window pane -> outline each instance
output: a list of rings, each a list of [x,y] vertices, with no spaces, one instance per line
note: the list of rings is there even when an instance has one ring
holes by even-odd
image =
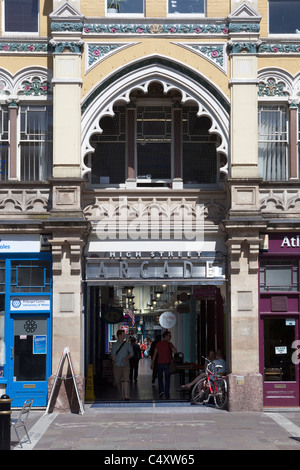
[[[215,144],[208,144],[194,143],[186,144],[183,145],[183,180],[184,184],[211,184],[216,183],[217,174],[217,170],[216,149]]]
[[[285,264],[278,262],[267,261],[265,262],[261,262],[260,271],[260,289],[262,292],[275,291],[298,291],[298,263]]]
[[[285,107],[281,106],[259,106],[258,125],[258,154],[259,176],[266,180],[274,181],[277,180],[286,180],[288,176],[287,173],[287,142],[288,138],[287,129],[287,115]]]
[[[147,179],[171,179],[171,149],[172,127],[172,111],[170,106],[139,106],[137,109],[137,174],[138,178],[143,179],[147,182]]]
[[[32,181],[45,181],[51,176],[52,166],[52,151],[53,129],[53,123],[52,106],[22,106],[21,111],[21,179]]]
[[[100,121],[100,126],[102,130],[102,133],[93,135],[90,142],[95,149],[94,153],[91,156],[91,180],[92,184],[121,184],[125,182],[125,161],[126,147],[125,143],[126,137],[125,133],[126,125],[126,110],[124,106],[116,106],[114,109],[115,116],[104,116]]]
[[[119,142],[110,143],[108,142],[98,142],[95,144],[91,142],[94,147],[96,145],[95,151],[91,158],[92,184],[121,184],[125,182],[125,143]]]
[[[50,292],[50,265],[49,261],[31,261],[27,260],[25,261],[17,260],[11,262],[11,292],[28,293],[35,293]]]
[[[272,33],[284,34],[289,33],[296,33],[296,29],[300,29],[299,25],[300,7],[300,1],[298,0],[291,1],[287,0],[286,1],[278,0],[269,0],[269,32]]]
[[[17,284],[19,287],[26,286],[36,286],[43,287],[45,283],[44,276],[44,268],[42,267],[19,267],[17,273]]]
[[[171,143],[162,143],[154,142],[152,143],[140,143],[137,145],[138,165],[138,178],[149,179],[171,179]]]
[[[8,165],[9,153],[8,130],[8,111],[6,106],[2,106],[0,110],[0,181],[4,181],[8,179],[8,171],[9,163]]]
[[[292,344],[295,339],[295,325],[288,325],[285,319],[264,319],[264,381],[295,381],[295,365],[292,361],[292,355],[294,351],[292,348]]]
[[[47,347],[47,318],[27,317],[14,320],[14,381],[42,381],[46,380],[46,349],[39,355],[37,345],[40,338],[41,338]]]
[[[211,121],[208,117],[202,116],[197,116],[198,108],[194,106],[183,106],[183,145],[182,149],[183,169],[183,180],[184,184],[213,184],[217,182],[217,156],[216,149],[217,135],[208,132],[212,125]]]
[[[116,2],[113,0],[108,0],[107,5],[107,9],[108,13],[109,13],[113,12],[114,8],[117,12],[122,13],[143,13],[144,9],[144,0],[117,0]]]
[[[185,13],[189,14],[204,13],[204,0],[169,0],[169,13]]]
[[[38,0],[5,0],[5,32],[38,32]]]

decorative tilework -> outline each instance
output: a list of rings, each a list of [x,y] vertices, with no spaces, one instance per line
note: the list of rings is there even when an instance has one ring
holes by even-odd
[[[226,43],[173,43],[182,46],[203,57],[211,62],[219,68],[225,73],[227,73],[227,66]]]
[[[129,43],[90,43],[86,44],[87,49],[86,58],[86,65],[85,70],[86,72],[96,65],[101,61],[116,52],[128,47],[138,44],[134,42]]]
[[[191,34],[195,35],[204,34],[228,34],[228,26],[226,23],[214,24],[93,24],[92,23],[84,25],[83,32],[86,34],[136,34],[140,35],[145,34],[165,34],[172,35],[179,34],[184,35]]]

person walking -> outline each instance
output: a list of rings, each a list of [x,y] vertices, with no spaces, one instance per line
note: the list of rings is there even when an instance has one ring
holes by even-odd
[[[139,362],[141,358],[141,350],[139,346],[136,342],[136,338],[132,337],[131,340],[131,344],[133,351],[133,356],[129,359],[130,365],[130,381],[131,383],[134,378],[135,383],[136,381],[137,383]]]
[[[157,343],[161,341],[161,336],[159,333],[156,338],[151,344],[149,355],[150,356],[152,361],[153,361],[153,359],[155,348]],[[152,369],[152,384],[154,384],[157,377],[157,355]]]
[[[177,351],[173,344],[170,342],[171,338],[171,334],[168,330],[163,333],[163,339],[156,344],[154,353],[151,364],[151,369],[153,370],[156,358],[158,355],[157,364],[158,381],[159,389],[159,398],[162,398],[164,394],[166,399],[170,399],[170,365],[172,357],[172,353],[176,353]]]
[[[117,386],[121,396],[121,399],[128,401],[129,399],[129,379],[130,367],[129,360],[133,355],[133,350],[131,345],[125,341],[125,330],[117,330],[117,340],[112,346],[111,354],[111,358],[113,363],[113,367],[114,383]]]

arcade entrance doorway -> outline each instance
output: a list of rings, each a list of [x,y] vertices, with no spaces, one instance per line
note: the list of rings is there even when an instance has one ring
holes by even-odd
[[[171,341],[179,353],[179,372],[171,377],[171,400],[189,400],[189,395],[179,390],[181,384],[187,383],[199,373],[203,364],[202,356],[207,356],[210,351],[221,350],[225,359],[226,353],[226,315],[220,290],[217,286],[177,284],[172,283],[163,285],[140,284],[107,286],[91,285],[86,286],[86,338],[85,363],[87,371],[89,365],[93,365],[95,397],[96,401],[106,401],[111,402],[120,400],[119,393],[113,382],[113,375],[110,352],[113,341],[116,341],[116,333],[118,329],[124,329],[128,341],[134,336],[141,349],[137,380],[130,381],[130,397],[132,401],[152,401],[158,399],[158,388],[157,379],[153,380],[149,351],[152,342],[167,329],[171,331],[172,337]],[[171,312],[170,316],[166,319],[165,312]]]

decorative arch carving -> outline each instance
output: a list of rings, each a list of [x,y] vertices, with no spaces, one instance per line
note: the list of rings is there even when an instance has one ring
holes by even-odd
[[[229,104],[226,96],[199,74],[179,64],[160,58],[149,58],[129,66],[110,77],[104,82],[97,85],[83,103],[82,108],[82,176],[87,175],[91,170],[85,162],[85,157],[94,152],[94,148],[90,145],[90,140],[93,134],[101,133],[100,120],[105,116],[114,116],[113,108],[117,102],[130,103],[130,94],[134,91],[139,90],[146,95],[152,82],[157,82],[161,84],[165,94],[172,90],[178,91],[181,95],[181,104],[191,102],[198,106],[198,116],[208,116],[212,123],[209,132],[219,135],[220,144],[216,152],[221,155],[222,165],[220,169],[221,173],[228,174],[229,154]]]
[[[295,84],[294,77],[287,72],[281,69],[275,67],[262,69],[258,74],[258,96],[260,100],[265,99],[281,99],[287,101],[293,98],[294,92],[294,86]]]
[[[47,96],[52,93],[52,76],[46,68],[42,67],[28,67],[18,72],[14,75],[11,75],[6,69],[0,68],[0,98],[16,97],[25,99],[25,98],[30,96],[30,99],[37,97],[40,99]]]

